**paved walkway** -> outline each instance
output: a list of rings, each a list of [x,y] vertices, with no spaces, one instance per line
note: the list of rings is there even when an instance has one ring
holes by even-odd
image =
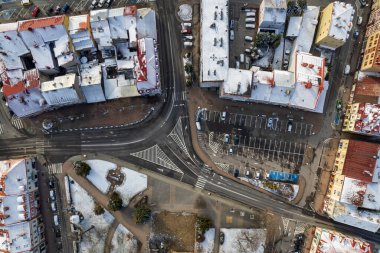
[[[108,233],[107,231],[107,236],[105,240],[104,251],[104,253],[111,253],[112,245],[112,240],[116,230],[119,224],[117,220],[115,219],[109,228]]]
[[[145,250],[148,246],[147,236],[150,230],[148,224],[140,225],[136,224],[133,218],[133,209],[129,207],[125,207],[120,210],[115,212],[108,210],[114,217],[116,221],[124,226],[141,242],[142,246],[140,252],[146,252]],[[95,201],[105,208],[107,207],[108,201],[108,197],[104,194],[87,180],[87,179],[77,175],[73,168],[73,162],[80,160],[75,158],[71,158],[63,164],[63,173],[69,176],[85,190],[93,197]]]

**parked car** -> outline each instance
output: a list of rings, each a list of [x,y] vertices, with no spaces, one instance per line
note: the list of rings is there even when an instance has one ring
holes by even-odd
[[[353,38],[356,39],[359,37],[359,31],[355,31],[353,34]]]
[[[292,128],[293,124],[292,119],[290,119],[287,124],[287,131],[290,132],[292,131]]]
[[[21,5],[25,6],[29,6],[33,3],[29,0],[22,0],[21,3]]]
[[[221,245],[224,243],[225,238],[225,234],[222,232],[220,232],[219,237],[219,241]]]
[[[358,16],[357,21],[357,25],[361,25],[363,20],[362,16]]]
[[[254,41],[252,40],[254,39],[250,36],[246,36],[244,37],[245,41],[250,42]]]
[[[226,112],[222,112],[221,115],[221,119],[222,121],[226,120]]]
[[[107,8],[108,8],[112,5],[113,1],[114,0],[107,0],[106,3]]]
[[[97,6],[100,8],[102,8],[106,0],[101,0],[99,1]]]
[[[229,155],[233,155],[233,149],[231,147],[229,150]]]
[[[246,177],[248,178],[252,178],[252,174],[248,169],[245,174]]]
[[[232,29],[232,31],[235,27],[235,20],[231,20],[230,23],[230,29]]]
[[[191,34],[192,33],[192,29],[190,28],[186,28],[188,29],[182,29],[181,32],[183,34]]]
[[[64,13],[67,13],[70,8],[69,4],[67,3],[66,2],[62,9],[63,14]]]
[[[237,177],[235,178],[239,177],[240,172],[238,171],[240,170],[236,169],[234,171],[234,177]]]
[[[93,0],[89,8],[91,9],[95,9],[97,7],[98,1],[99,0]]]
[[[249,23],[245,25],[245,28],[248,29],[255,29],[255,24],[249,24]]]
[[[224,139],[224,140],[225,143],[229,143],[230,139],[230,135],[229,134],[225,134]]]
[[[54,12],[56,15],[60,13],[61,9],[62,8],[58,5],[57,5]]]
[[[268,118],[267,127],[271,129],[272,129],[273,125],[273,118]]]
[[[350,65],[347,64],[345,67],[344,71],[344,75],[345,73],[346,75],[350,74]]]
[[[230,40],[233,41],[235,37],[234,34],[234,30],[230,30]]]
[[[255,178],[256,180],[260,179],[261,174],[260,173],[259,171],[256,171]]]
[[[37,17],[40,12],[40,10],[38,6],[35,6],[32,11],[32,13],[31,13],[33,17]]]
[[[56,210],[56,203],[55,202],[51,202],[51,208],[54,213]]]

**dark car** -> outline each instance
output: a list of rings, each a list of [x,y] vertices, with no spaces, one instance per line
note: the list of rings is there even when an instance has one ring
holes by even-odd
[[[236,169],[234,171],[234,177],[237,177],[235,178],[239,177],[240,172],[238,171],[240,170]]]
[[[58,4],[58,6],[56,6],[54,13],[57,14],[59,14],[61,10],[61,8]]]
[[[69,4],[67,3],[66,2],[62,9],[63,14],[64,13],[67,13],[70,8]]]
[[[359,36],[359,31],[355,31],[353,34],[353,38],[357,39]]]
[[[219,241],[221,245],[224,243],[225,238],[225,234],[222,232],[220,232],[219,237]]]
[[[38,6],[35,6],[32,11],[32,13],[31,13],[33,17],[37,17],[40,12],[40,10]]]

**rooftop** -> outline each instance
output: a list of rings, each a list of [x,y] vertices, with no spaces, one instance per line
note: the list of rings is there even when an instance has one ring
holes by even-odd
[[[101,84],[101,78],[102,74],[101,67],[97,62],[92,62],[85,64],[81,64],[80,67],[81,82],[80,83],[81,86],[88,86],[96,84]]]
[[[0,251],[11,252],[31,252],[33,247],[31,235],[30,224],[29,222],[23,222],[12,225],[8,226],[4,229],[4,232],[0,234]]]
[[[56,16],[44,18],[33,19],[21,21],[19,21],[19,24],[18,31],[22,31],[39,28],[48,27],[54,28],[54,26],[59,25],[63,25],[65,20],[65,16],[63,15],[59,16]]]
[[[286,37],[297,37],[299,34],[301,29],[302,17],[298,16],[292,16],[294,17],[290,17],[287,30]]]
[[[125,39],[125,40],[129,39],[129,35],[128,32],[131,28],[132,29],[136,30],[136,17],[134,16],[126,16],[120,15],[122,16],[111,16],[108,18],[111,34],[112,39]],[[125,8],[121,8],[122,10]],[[120,13],[123,14],[123,13],[124,12]]]
[[[365,73],[361,72],[360,72],[358,76],[358,78],[355,89],[355,96],[359,95],[366,96],[376,97],[380,97],[380,76],[374,76],[366,75]]]
[[[243,70],[239,69],[229,68],[228,71],[228,76],[227,80],[224,81],[221,91],[225,94],[231,95],[246,96],[250,97],[251,93],[252,83],[253,72],[249,70]]]
[[[357,109],[356,115],[349,115],[355,120],[354,127],[354,131],[360,133],[368,134],[373,135],[380,135],[380,120],[379,116],[380,110],[380,105],[378,104],[360,103],[358,106],[358,111]]]
[[[113,46],[108,20],[106,20],[100,19],[102,20],[91,21],[91,25],[92,33],[94,38],[97,42],[99,50],[105,47],[109,47]]]
[[[348,146],[345,158],[342,174],[348,177],[367,182],[376,181],[372,179],[378,176],[374,174],[375,167],[378,159],[377,157],[380,150],[380,145],[378,144],[361,141],[354,140],[350,140]]]
[[[329,36],[333,37],[338,40],[346,41],[353,26],[352,20],[353,20],[354,13],[354,9],[352,5],[344,2],[335,1],[333,4],[333,13],[331,19],[331,23],[329,31]]]
[[[88,15],[79,15],[77,16],[70,16],[69,18],[68,31],[70,32],[80,30],[86,30],[89,28],[90,22],[90,16]]]
[[[316,228],[316,231],[314,235],[312,249],[311,247],[310,253],[337,253],[335,252],[344,253],[372,253],[372,248],[371,244],[358,238],[353,238],[332,230],[328,230],[323,228]]]
[[[69,74],[67,74],[62,76],[58,76],[53,79],[55,80],[43,82],[41,85],[41,91],[44,92],[61,89],[66,88],[72,88],[75,83],[76,75],[73,73]]]
[[[229,59],[229,43],[228,20],[228,0],[215,0],[213,1],[201,1],[201,68],[201,78],[202,82],[223,81],[227,79]]]
[[[157,40],[156,16],[155,11],[149,8],[140,8],[142,9],[137,9],[137,35],[138,39],[145,38],[153,38]]]
[[[367,183],[363,181],[358,180],[347,177],[345,177],[344,184],[342,190],[341,197],[340,201],[348,204],[352,204],[358,207],[361,207],[372,210],[380,210],[380,184],[376,183]]]

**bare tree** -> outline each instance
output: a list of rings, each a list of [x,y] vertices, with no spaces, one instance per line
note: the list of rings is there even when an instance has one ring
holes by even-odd
[[[261,234],[254,232],[256,231],[242,230],[238,235],[235,240],[234,245],[238,251],[239,252],[245,253],[249,253],[257,251],[258,248],[264,243]]]

